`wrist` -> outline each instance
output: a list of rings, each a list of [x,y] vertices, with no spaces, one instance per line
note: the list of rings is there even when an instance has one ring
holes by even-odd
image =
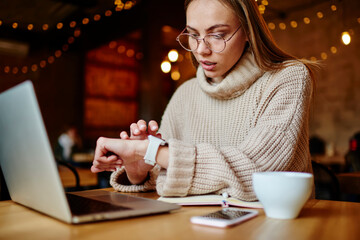
[[[126,175],[128,179],[131,184],[138,185],[143,183],[148,179],[149,175],[149,171],[143,172],[145,171],[138,172],[140,171],[135,172],[131,172],[126,169],[126,167],[125,166]]]
[[[149,144],[149,140],[147,139],[143,139],[145,140],[138,140],[136,144],[136,154],[135,161],[144,161],[144,157],[148,148]]]

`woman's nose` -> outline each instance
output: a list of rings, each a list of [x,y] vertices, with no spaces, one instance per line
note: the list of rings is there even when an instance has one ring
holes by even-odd
[[[207,45],[204,40],[200,40],[198,43],[198,47],[196,51],[197,51],[198,54],[202,55],[206,54],[210,54],[211,52],[211,50]]]

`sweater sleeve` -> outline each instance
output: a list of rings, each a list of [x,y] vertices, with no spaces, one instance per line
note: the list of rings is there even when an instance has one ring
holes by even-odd
[[[157,181],[157,192],[163,196],[181,196],[199,194],[228,192],[231,196],[248,201],[256,200],[252,185],[252,173],[260,171],[311,171],[308,150],[308,119],[309,105],[312,87],[308,71],[302,63],[285,69],[276,73],[273,81],[267,85],[259,101],[256,113],[254,115],[253,125],[246,137],[238,146],[224,146],[216,147],[208,143],[199,143],[194,145],[173,139],[169,139],[169,166],[167,171],[160,171]]]
[[[144,192],[151,191],[156,189],[156,181],[160,172],[164,172],[159,165],[156,165],[149,173],[148,177],[144,183],[135,185],[136,184],[131,184],[126,175],[125,168],[123,167],[118,169],[110,175],[110,184],[116,191],[123,192]],[[179,107],[181,106],[174,106],[174,99],[176,99],[179,94],[179,91],[176,91],[173,96],[168,105],[163,116],[163,120],[161,125],[161,129],[158,131],[162,133],[162,138],[167,140],[169,136],[176,136],[177,139],[181,139],[181,131],[182,127],[181,124],[175,124],[169,117],[169,113],[170,109],[175,109],[180,110]],[[169,145],[173,146],[177,144],[170,143]],[[191,158],[191,156],[187,158]],[[172,147],[169,148],[172,149]]]

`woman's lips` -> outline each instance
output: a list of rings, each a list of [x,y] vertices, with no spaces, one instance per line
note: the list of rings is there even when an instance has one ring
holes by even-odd
[[[211,62],[207,61],[200,61],[201,65],[204,70],[211,71],[216,67],[216,63]]]

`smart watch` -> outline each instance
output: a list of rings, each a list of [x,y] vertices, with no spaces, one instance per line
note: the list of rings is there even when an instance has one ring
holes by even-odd
[[[148,137],[149,143],[144,159],[145,163],[150,165],[153,166],[156,164],[156,157],[159,147],[159,146],[163,146],[167,145],[167,142],[164,140],[160,138],[154,137],[156,136],[149,135]]]

